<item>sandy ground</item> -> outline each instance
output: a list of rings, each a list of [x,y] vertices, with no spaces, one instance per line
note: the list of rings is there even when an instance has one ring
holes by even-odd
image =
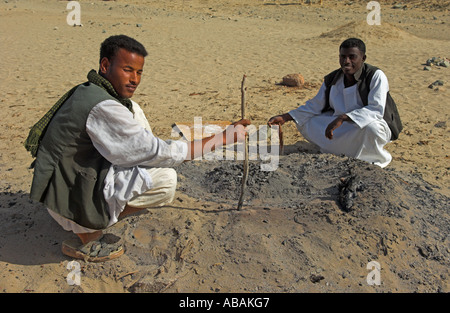
[[[448,105],[450,69],[438,65],[425,72],[424,65],[430,57],[450,57],[450,1],[403,1],[401,8],[394,7],[395,1],[380,1],[382,17],[380,27],[366,24],[367,1],[314,1],[309,5],[300,1],[201,0],[157,1],[80,1],[82,27],[68,27],[66,1],[34,0],[7,0],[0,3],[1,68],[0,99],[1,110],[0,173],[0,292],[19,292],[449,292],[449,112]],[[399,139],[387,145],[394,159],[386,170],[369,169],[357,162],[353,166],[370,190],[359,193],[357,199],[365,200],[349,212],[343,211],[337,200],[339,191],[321,180],[332,179],[338,181],[353,160],[317,154],[317,150],[303,139],[292,123],[283,127],[286,162],[311,174],[297,185],[314,191],[320,196],[303,198],[296,205],[270,201],[262,194],[256,203],[247,201],[242,211],[236,211],[234,196],[226,187],[218,191],[218,197],[201,197],[201,189],[188,193],[189,186],[205,174],[204,162],[192,163],[199,167],[198,174],[190,169],[191,176],[180,175],[180,189],[172,205],[127,218],[107,231],[122,237],[127,253],[119,259],[101,264],[79,262],[81,285],[70,285],[67,281],[69,259],[60,253],[61,241],[74,236],[60,229],[41,205],[28,200],[32,171],[28,167],[32,159],[22,146],[29,129],[68,88],[85,81],[89,70],[97,68],[99,44],[108,36],[122,33],[135,37],[148,48],[145,76],[133,99],[141,104],[151,123],[154,133],[164,139],[174,139],[170,126],[175,122],[193,122],[199,115],[205,120],[236,120],[240,118],[240,82],[243,74],[247,75],[248,116],[255,125],[264,125],[269,117],[294,108],[316,94],[324,75],[338,67],[338,45],[345,38],[356,35],[367,43],[367,62],[383,69],[389,80],[391,92],[398,105],[405,128]],[[278,85],[283,75],[300,72],[307,82],[306,87],[294,89]],[[366,267],[371,260],[379,263],[381,285],[369,285],[366,279],[371,270]],[[428,88],[436,80],[443,80],[444,86]],[[233,171],[225,169],[222,175],[238,175]],[[363,176],[372,170],[377,176]]]

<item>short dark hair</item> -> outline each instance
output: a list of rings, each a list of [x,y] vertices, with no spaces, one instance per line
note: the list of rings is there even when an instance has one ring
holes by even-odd
[[[340,45],[339,50],[342,48],[344,48],[344,49],[356,47],[365,55],[366,51],[366,47],[364,42],[360,39],[356,38],[351,38],[347,39]]]
[[[100,53],[100,62],[105,56],[109,60],[115,57],[120,48],[122,48],[126,50],[140,55],[146,57],[148,54],[144,46],[136,40],[132,38],[125,35],[115,35],[108,38],[101,44]]]

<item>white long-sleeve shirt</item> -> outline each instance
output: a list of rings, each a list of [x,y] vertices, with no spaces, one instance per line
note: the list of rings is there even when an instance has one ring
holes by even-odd
[[[186,142],[169,140],[165,141],[153,135],[148,121],[139,105],[132,100],[134,115],[124,106],[115,100],[106,100],[96,105],[89,114],[86,125],[87,132],[99,153],[112,164],[105,179],[104,196],[109,208],[111,218],[109,226],[117,222],[117,217],[131,198],[152,188],[152,178],[145,168],[152,167],[173,167],[182,163],[187,158],[188,147]]]
[[[368,105],[364,106],[359,94],[356,84],[352,86],[345,88],[344,83],[344,74],[337,80],[336,84],[331,87],[329,101],[330,99],[330,106],[334,111],[334,117],[344,113],[348,115],[351,120],[362,129],[374,120],[382,120],[386,103],[387,92],[389,91],[389,86],[387,77],[379,68],[374,74],[370,84],[370,89],[368,97]],[[289,113],[300,127],[307,122],[312,116],[321,115],[326,103],[325,84],[323,83],[319,91],[315,97],[308,101],[303,105],[289,112]]]

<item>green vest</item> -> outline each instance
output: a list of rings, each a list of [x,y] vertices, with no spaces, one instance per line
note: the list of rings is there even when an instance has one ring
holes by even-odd
[[[105,100],[116,100],[103,89],[94,84],[88,82],[79,86],[72,95],[65,102],[52,119],[42,140],[37,154],[31,190],[31,199],[44,203],[49,209],[78,224],[85,227],[98,230],[106,228],[109,222],[109,215],[106,202],[103,195],[104,180],[111,164],[96,150],[86,130],[86,122],[91,109],[97,104]]]

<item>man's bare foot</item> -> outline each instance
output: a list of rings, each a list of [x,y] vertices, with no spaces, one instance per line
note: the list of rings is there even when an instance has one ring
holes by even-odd
[[[101,230],[91,233],[79,233],[77,234],[83,244],[85,244],[92,241],[100,239],[103,235],[103,232]]]
[[[122,219],[127,216],[141,211],[146,209],[142,208],[140,208],[132,207],[128,205],[126,205],[124,209],[120,214],[118,218],[119,220]]]

